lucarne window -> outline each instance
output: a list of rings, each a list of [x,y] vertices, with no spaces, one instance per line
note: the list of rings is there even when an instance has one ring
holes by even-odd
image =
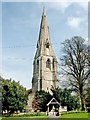
[[[49,48],[49,43],[50,42],[46,43],[46,48]]]

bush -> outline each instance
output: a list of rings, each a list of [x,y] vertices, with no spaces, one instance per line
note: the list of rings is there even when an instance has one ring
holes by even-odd
[[[38,113],[33,112],[35,113],[28,114],[18,115],[14,115],[14,117],[24,117],[37,116],[46,116],[46,114],[44,113],[36,112]],[[11,115],[11,117],[12,117],[12,116]]]

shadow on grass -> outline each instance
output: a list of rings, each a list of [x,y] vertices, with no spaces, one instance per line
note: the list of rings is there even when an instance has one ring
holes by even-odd
[[[90,119],[86,118],[3,118],[0,120],[90,120]]]

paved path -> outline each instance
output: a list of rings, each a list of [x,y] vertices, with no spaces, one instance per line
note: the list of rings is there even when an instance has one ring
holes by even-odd
[[[60,116],[48,116],[51,117],[47,120],[60,120]]]

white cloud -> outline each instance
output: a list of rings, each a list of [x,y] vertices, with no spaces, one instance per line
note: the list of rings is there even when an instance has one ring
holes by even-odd
[[[68,8],[71,3],[67,2],[69,3],[65,2],[51,2],[53,3],[48,4],[50,3],[46,3],[47,8],[58,10],[62,11],[63,13],[66,9],[67,8]]]
[[[78,6],[82,8],[83,10],[88,11],[88,0],[84,1],[86,0],[79,0],[81,1],[75,0],[71,1],[73,0],[55,0],[57,1],[49,0],[44,0],[43,3],[44,4],[46,4],[47,7],[50,8],[57,10],[60,10],[64,13],[67,8],[73,3],[74,3]],[[38,0],[38,3],[42,3],[42,0]],[[45,2],[46,2],[47,3],[45,3]]]
[[[70,0],[1,0],[4,2],[39,2],[37,3],[41,4],[45,5],[45,3],[48,8],[52,8],[57,10],[61,10],[62,12],[63,14],[67,8],[73,3],[77,3],[77,5],[78,5],[84,9],[84,10],[88,10],[88,4],[89,0],[72,0],[74,1]]]
[[[68,25],[73,28],[79,28],[80,25],[83,20],[82,18],[76,17],[68,17],[67,22]]]
[[[87,2],[81,2],[77,4],[85,10],[88,10],[88,0],[85,1]]]
[[[59,0],[55,1],[50,1],[52,0],[48,1],[49,0],[43,0],[43,3],[42,0],[38,0],[38,4],[41,5],[46,6],[47,9],[50,9],[59,10],[63,12],[64,12],[66,8],[68,8],[71,3],[70,2],[66,2],[66,0],[63,0],[63,2],[57,1]]]

